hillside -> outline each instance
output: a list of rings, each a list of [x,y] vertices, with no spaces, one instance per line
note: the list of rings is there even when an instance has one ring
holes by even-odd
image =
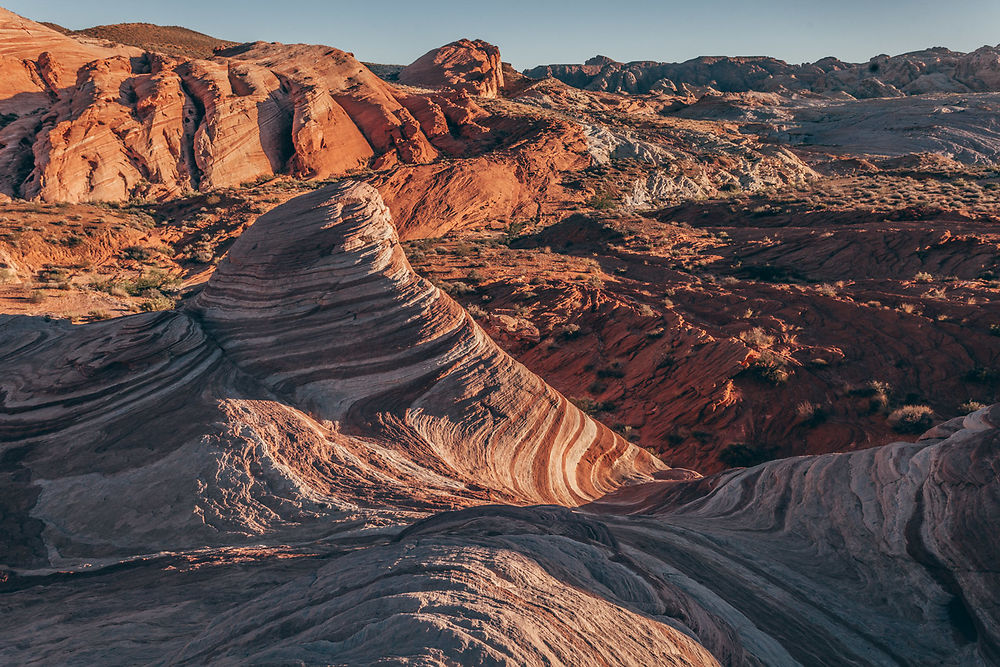
[[[133,46],[148,51],[193,58],[209,58],[214,54],[215,50],[235,45],[235,42],[220,39],[179,26],[163,26],[147,23],[121,23],[117,24],[96,26],[74,31],[66,31],[71,35],[80,35],[111,42]]]

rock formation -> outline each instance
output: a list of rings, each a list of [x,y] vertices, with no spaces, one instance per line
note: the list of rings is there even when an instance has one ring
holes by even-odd
[[[265,215],[238,240],[190,312],[141,315],[76,329],[25,318],[7,318],[3,327],[3,409],[0,432],[12,468],[4,518],[14,525],[4,546],[8,565],[46,563],[49,544],[63,559],[149,551],[268,532],[324,515],[322,504],[412,508],[494,500],[580,504],[665,466],[591,419],[502,352],[450,298],[412,272],[401,252],[386,208],[370,185],[344,184],[317,190]],[[109,493],[131,508],[129,517],[112,522],[99,507]],[[40,496],[28,478],[50,480]],[[22,483],[16,470],[31,470]]]
[[[504,85],[504,77],[501,65],[500,52],[497,47],[482,40],[474,40],[462,39],[430,51],[400,71],[398,79],[400,83],[418,86],[439,87],[489,98],[496,98]]]
[[[110,45],[103,41],[90,39],[75,39],[43,25],[24,18],[0,7],[0,55],[5,61],[9,60],[34,61],[35,66],[43,64],[37,61],[41,53],[48,53],[46,60],[54,61],[71,73],[88,62],[117,55],[140,55],[142,51],[133,47]]]
[[[6,662],[224,662],[365,664],[377,661],[740,665],[858,663],[987,664],[999,658],[1000,620],[994,611],[1000,543],[991,529],[1000,497],[1000,405],[934,427],[915,443],[898,443],[853,453],[794,458],[707,477],[665,466],[588,417],[498,349],[460,307],[409,269],[385,207],[371,186],[347,182],[316,190],[266,214],[242,235],[194,303],[186,311],[144,314],[81,326],[8,315],[0,323],[1,619],[6,629],[0,656]]]
[[[229,187],[282,173],[309,178],[327,178],[369,168],[387,171],[399,165],[428,164],[443,154],[463,155],[487,152],[504,139],[492,137],[481,121],[487,114],[468,98],[466,91],[424,94],[401,90],[378,78],[350,54],[329,47],[256,43],[229,47],[208,61],[143,52],[131,47],[103,48],[6,13],[0,15],[0,34],[10,34],[0,51],[0,113],[5,121],[0,128],[0,193],[45,201],[120,201],[135,197],[165,199],[185,193]],[[484,88],[477,94],[494,95],[502,80],[497,49],[488,45],[469,42],[467,47],[454,47],[439,64],[449,77],[480,81]],[[485,58],[480,74],[471,60],[477,53]]]
[[[648,665],[994,664],[1000,662],[996,519],[1000,506],[1000,417],[997,327],[997,99],[995,78],[995,49],[964,55],[938,49],[852,66],[832,59],[801,67],[766,58],[704,58],[679,65],[595,61],[546,71],[570,83],[513,76],[493,46],[465,40],[437,49],[404,70],[398,87],[337,48],[259,42],[232,46],[205,59],[108,46],[0,14],[0,305],[46,317],[0,315],[0,662],[14,664],[575,664]],[[940,415],[954,416],[910,442],[893,442],[894,409],[915,402],[914,438]],[[158,201],[124,206],[43,202],[124,201],[136,196]]]
[[[894,56],[880,55],[863,64],[846,63],[834,58],[825,58],[813,63],[798,65],[767,57],[700,57],[681,63],[664,63],[645,61],[624,63],[602,56],[592,58],[582,65],[542,65],[524,72],[534,78],[554,77],[570,85],[591,90],[626,93],[702,94],[707,91],[730,93],[754,91],[783,93],[816,93],[826,95],[849,95],[857,98],[890,97],[929,93],[974,92],[1000,92],[1000,47],[985,46],[971,53],[954,52],[943,48],[934,48]]]

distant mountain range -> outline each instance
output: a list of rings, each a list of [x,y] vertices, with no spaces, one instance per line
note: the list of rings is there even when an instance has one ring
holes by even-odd
[[[756,91],[789,94],[813,93],[827,95],[848,95],[858,98],[891,97],[928,93],[953,92],[987,92],[1000,90],[1000,47],[985,46],[969,54],[937,47],[896,56],[880,55],[863,64],[849,63],[830,57],[811,63],[795,65],[771,57],[728,57],[704,56],[681,63],[642,61],[623,63],[604,56],[597,56],[581,64],[561,64],[543,65],[524,71],[531,78],[553,77],[572,86],[589,90],[635,94],[639,93],[698,94],[713,90],[725,93]]]

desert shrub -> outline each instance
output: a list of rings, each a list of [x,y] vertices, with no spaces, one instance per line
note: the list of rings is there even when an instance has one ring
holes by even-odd
[[[803,401],[796,405],[796,414],[799,422],[811,426],[821,423],[826,417],[825,411],[821,405],[807,401]]]
[[[504,234],[501,243],[508,246],[517,239],[521,237],[526,231],[529,224],[525,219],[520,221],[512,221],[507,224],[504,230]]]
[[[608,366],[597,370],[597,376],[603,378],[621,378],[625,376],[625,371],[619,362],[616,362]]]
[[[210,263],[213,259],[213,253],[209,250],[195,250],[190,256],[191,261],[204,264]]]
[[[755,327],[739,334],[739,339],[750,347],[760,350],[767,348],[774,344],[775,338],[765,333],[762,327]]]
[[[962,414],[967,414],[981,409],[987,406],[983,403],[973,400],[969,400],[959,406],[959,412]]]
[[[477,319],[486,317],[488,314],[486,310],[475,304],[470,304],[465,310],[472,316]]]
[[[150,250],[142,246],[130,246],[123,249],[121,253],[124,258],[137,261],[146,261],[152,258],[155,254]]]
[[[585,204],[591,208],[598,210],[610,210],[616,208],[618,204],[618,199],[612,194],[608,192],[601,193],[597,193],[586,201]]]
[[[821,294],[830,297],[836,297],[838,293],[836,288],[832,285],[828,284],[822,284],[816,287],[816,291]]]
[[[476,288],[463,282],[454,282],[452,283],[446,283],[440,286],[448,295],[457,296],[471,294],[476,292]]]
[[[96,321],[109,319],[113,317],[113,315],[107,311],[103,310],[92,310],[88,312],[88,317],[92,320]]]
[[[175,304],[174,300],[161,294],[161,295],[147,299],[140,304],[140,309],[145,312],[168,310],[174,308]]]
[[[730,467],[751,467],[770,460],[774,459],[774,454],[773,450],[767,448],[750,446],[743,443],[734,443],[727,446],[720,451],[717,458],[724,464]]]
[[[569,339],[578,338],[581,334],[581,330],[579,325],[571,323],[560,325],[557,334],[560,338]]]
[[[614,409],[614,405],[609,402],[602,402],[596,401],[587,397],[574,397],[569,399],[578,409],[590,415],[595,415],[601,412],[607,412]]]
[[[887,420],[890,426],[898,433],[920,433],[928,429],[933,423],[933,408],[923,405],[906,405],[894,411],[888,416]]]
[[[4,267],[0,269],[0,285],[8,284],[12,283],[17,282],[17,274],[16,270],[10,267]]]
[[[113,280],[91,283],[90,287],[97,290],[106,292],[114,296],[154,296],[158,294],[162,296],[162,292],[174,290],[179,284],[178,280],[169,276],[164,271],[154,270],[135,279],[129,279],[117,281]],[[151,290],[155,290],[157,294],[152,294]]]
[[[36,289],[30,293],[27,300],[33,304],[39,304],[45,301],[46,297],[45,293],[42,290]]]
[[[926,283],[930,282],[934,279],[931,273],[925,272],[917,272],[914,277],[914,281],[921,283]]]
[[[846,389],[849,395],[867,398],[871,398],[870,405],[870,411],[875,412],[886,409],[889,404],[890,397],[892,393],[892,386],[887,382],[877,380],[873,380],[861,386],[850,386]]]
[[[766,349],[747,369],[747,372],[760,380],[776,386],[783,384],[788,380],[791,374],[787,367],[787,360],[784,358]]]
[[[647,304],[641,304],[639,307],[639,314],[644,317],[655,317],[657,314],[655,310]]]

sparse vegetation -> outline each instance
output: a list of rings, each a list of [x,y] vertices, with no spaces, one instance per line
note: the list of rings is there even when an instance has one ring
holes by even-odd
[[[603,412],[608,412],[613,411],[615,407],[613,403],[603,402],[596,401],[587,397],[575,397],[568,399],[578,408],[589,415],[593,416]]]
[[[750,467],[755,466],[773,459],[775,454],[772,449],[759,447],[755,447],[742,443],[734,443],[727,446],[721,450],[718,456],[720,462],[730,467]]]
[[[921,433],[929,428],[933,423],[934,410],[930,407],[925,405],[906,405],[894,411],[888,416],[887,421],[894,430],[899,433]]]
[[[796,413],[797,419],[801,424],[809,426],[814,426],[824,421],[826,417],[826,413],[822,405],[807,401],[801,401],[796,406]]]
[[[762,350],[767,348],[774,344],[775,338],[769,335],[760,327],[755,327],[751,329],[740,333],[739,338],[750,347],[757,350]]]
[[[605,191],[596,194],[590,198],[585,202],[588,207],[596,210],[603,211],[615,209],[619,204],[619,200],[616,196],[609,192]]]
[[[765,350],[750,364],[746,372],[760,380],[776,386],[786,383],[791,375],[791,371],[788,370],[788,360],[785,358],[769,350]]]

